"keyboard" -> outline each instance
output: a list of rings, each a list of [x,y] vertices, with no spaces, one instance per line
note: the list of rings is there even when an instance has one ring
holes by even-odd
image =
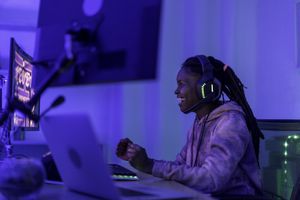
[[[139,180],[137,174],[134,172],[120,165],[116,164],[109,164],[110,170],[111,168],[112,176],[113,180],[122,180],[126,181],[130,180],[132,181]]]

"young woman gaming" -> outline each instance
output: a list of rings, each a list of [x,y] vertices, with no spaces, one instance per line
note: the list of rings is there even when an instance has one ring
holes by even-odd
[[[200,191],[217,195],[256,195],[261,194],[261,179],[258,161],[259,141],[263,136],[257,125],[256,120],[248,104],[244,94],[243,85],[231,68],[215,58],[202,55],[198,55],[187,59],[183,64],[177,75],[177,86],[175,93],[179,102],[180,110],[184,113],[189,113],[194,112],[196,115],[193,125],[187,135],[187,140],[181,151],[177,156],[175,161],[167,161],[151,159],[147,156],[145,149],[126,138],[119,141],[116,152],[117,156],[124,160],[129,161],[132,166],[139,170],[165,179],[177,181]],[[231,101],[220,100],[220,98],[224,92]]]

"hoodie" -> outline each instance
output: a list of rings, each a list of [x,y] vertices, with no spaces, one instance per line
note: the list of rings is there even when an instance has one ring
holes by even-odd
[[[253,145],[250,133],[247,127],[242,108],[235,101],[231,101],[223,104],[215,109],[209,114],[200,119],[196,118],[192,127],[188,132],[187,141],[181,151],[176,157],[176,161],[170,161],[154,160],[154,164],[152,170],[152,174],[157,177],[177,181],[202,192],[218,195],[255,195],[261,193],[261,176],[259,167],[257,162]]]

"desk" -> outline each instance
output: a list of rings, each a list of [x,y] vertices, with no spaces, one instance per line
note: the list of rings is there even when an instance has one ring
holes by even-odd
[[[197,199],[210,200],[214,199],[209,196],[210,195],[203,194],[190,188],[183,185],[177,182],[171,181],[167,181],[162,179],[156,178],[150,175],[142,173],[138,173],[138,175],[141,180],[139,181],[116,181],[115,185],[120,188],[134,190],[141,192],[150,192],[148,191],[154,192],[158,196],[149,196],[145,197],[137,196],[122,196],[122,199],[126,200],[129,199],[182,199],[180,200],[187,199]],[[95,200],[100,198],[96,198],[68,190],[64,185],[50,184],[46,183],[38,195],[37,199],[42,200]]]

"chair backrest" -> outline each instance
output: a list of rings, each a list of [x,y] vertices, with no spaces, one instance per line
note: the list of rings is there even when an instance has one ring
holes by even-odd
[[[292,193],[290,199],[291,200],[300,200],[300,176],[298,176],[297,180],[293,188]]]

